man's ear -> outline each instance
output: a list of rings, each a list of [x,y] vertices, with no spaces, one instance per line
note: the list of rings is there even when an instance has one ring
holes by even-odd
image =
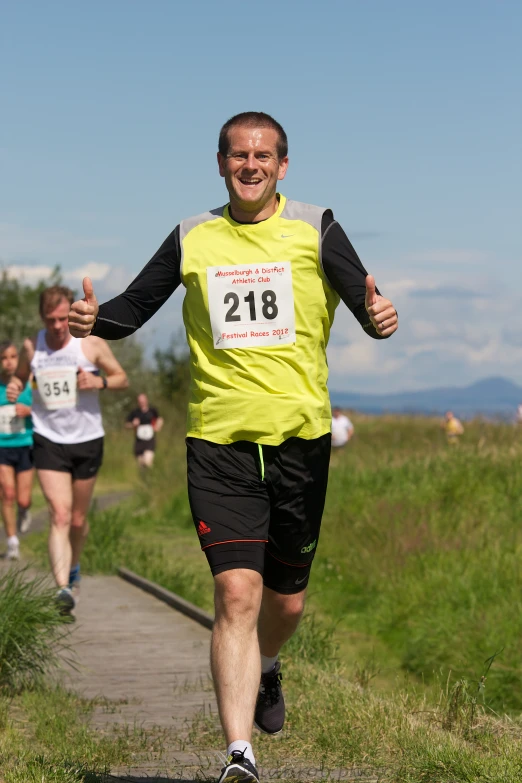
[[[289,163],[289,159],[287,156],[283,158],[279,161],[279,163],[278,180],[282,180],[285,178],[288,168]]]
[[[221,177],[225,177],[225,158],[219,151],[217,154],[217,159],[218,163],[219,173]]]

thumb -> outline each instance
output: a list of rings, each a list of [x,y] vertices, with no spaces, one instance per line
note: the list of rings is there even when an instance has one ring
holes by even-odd
[[[377,298],[375,280],[372,275],[366,275],[366,299],[365,304],[367,308],[371,306],[377,302]]]
[[[96,302],[96,298],[94,294],[92,282],[88,276],[83,279],[83,288],[85,301],[88,303]]]

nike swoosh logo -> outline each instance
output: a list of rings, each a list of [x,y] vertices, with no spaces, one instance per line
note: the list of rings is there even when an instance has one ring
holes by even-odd
[[[289,235],[281,234],[281,238],[288,238],[294,236],[293,234],[291,235]]]
[[[305,581],[306,580],[308,575],[301,579],[295,580],[295,584],[298,585]]]

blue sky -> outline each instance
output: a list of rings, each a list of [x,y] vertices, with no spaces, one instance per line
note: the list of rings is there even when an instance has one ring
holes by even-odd
[[[214,161],[220,125],[235,112],[253,109],[271,112],[286,128],[290,144],[290,170],[281,190],[287,197],[332,207],[367,267],[400,312],[400,332],[383,344],[368,339],[343,305],[338,308],[329,354],[332,389],[381,392],[467,383],[489,375],[503,375],[522,384],[522,314],[519,302],[522,279],[522,100],[522,5],[516,0],[322,0],[267,0],[263,3],[157,0],[92,0],[88,3],[22,1],[2,4],[0,109],[0,264],[30,280],[59,263],[68,282],[78,287],[84,272],[91,272],[101,301],[122,290],[181,219],[226,202],[226,192]],[[178,291],[140,335],[149,345],[165,345],[180,326],[182,291]]]

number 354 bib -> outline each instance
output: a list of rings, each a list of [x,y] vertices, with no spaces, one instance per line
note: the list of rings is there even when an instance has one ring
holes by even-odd
[[[45,409],[50,411],[68,408],[74,408],[76,405],[77,393],[77,368],[74,366],[66,366],[64,367],[55,367],[38,370],[36,374],[36,380],[39,394],[42,404]]]
[[[258,265],[246,265],[215,267],[207,268],[208,299],[214,346],[218,349],[247,348],[258,346],[268,346],[295,343],[296,337],[291,262],[281,262]]]

